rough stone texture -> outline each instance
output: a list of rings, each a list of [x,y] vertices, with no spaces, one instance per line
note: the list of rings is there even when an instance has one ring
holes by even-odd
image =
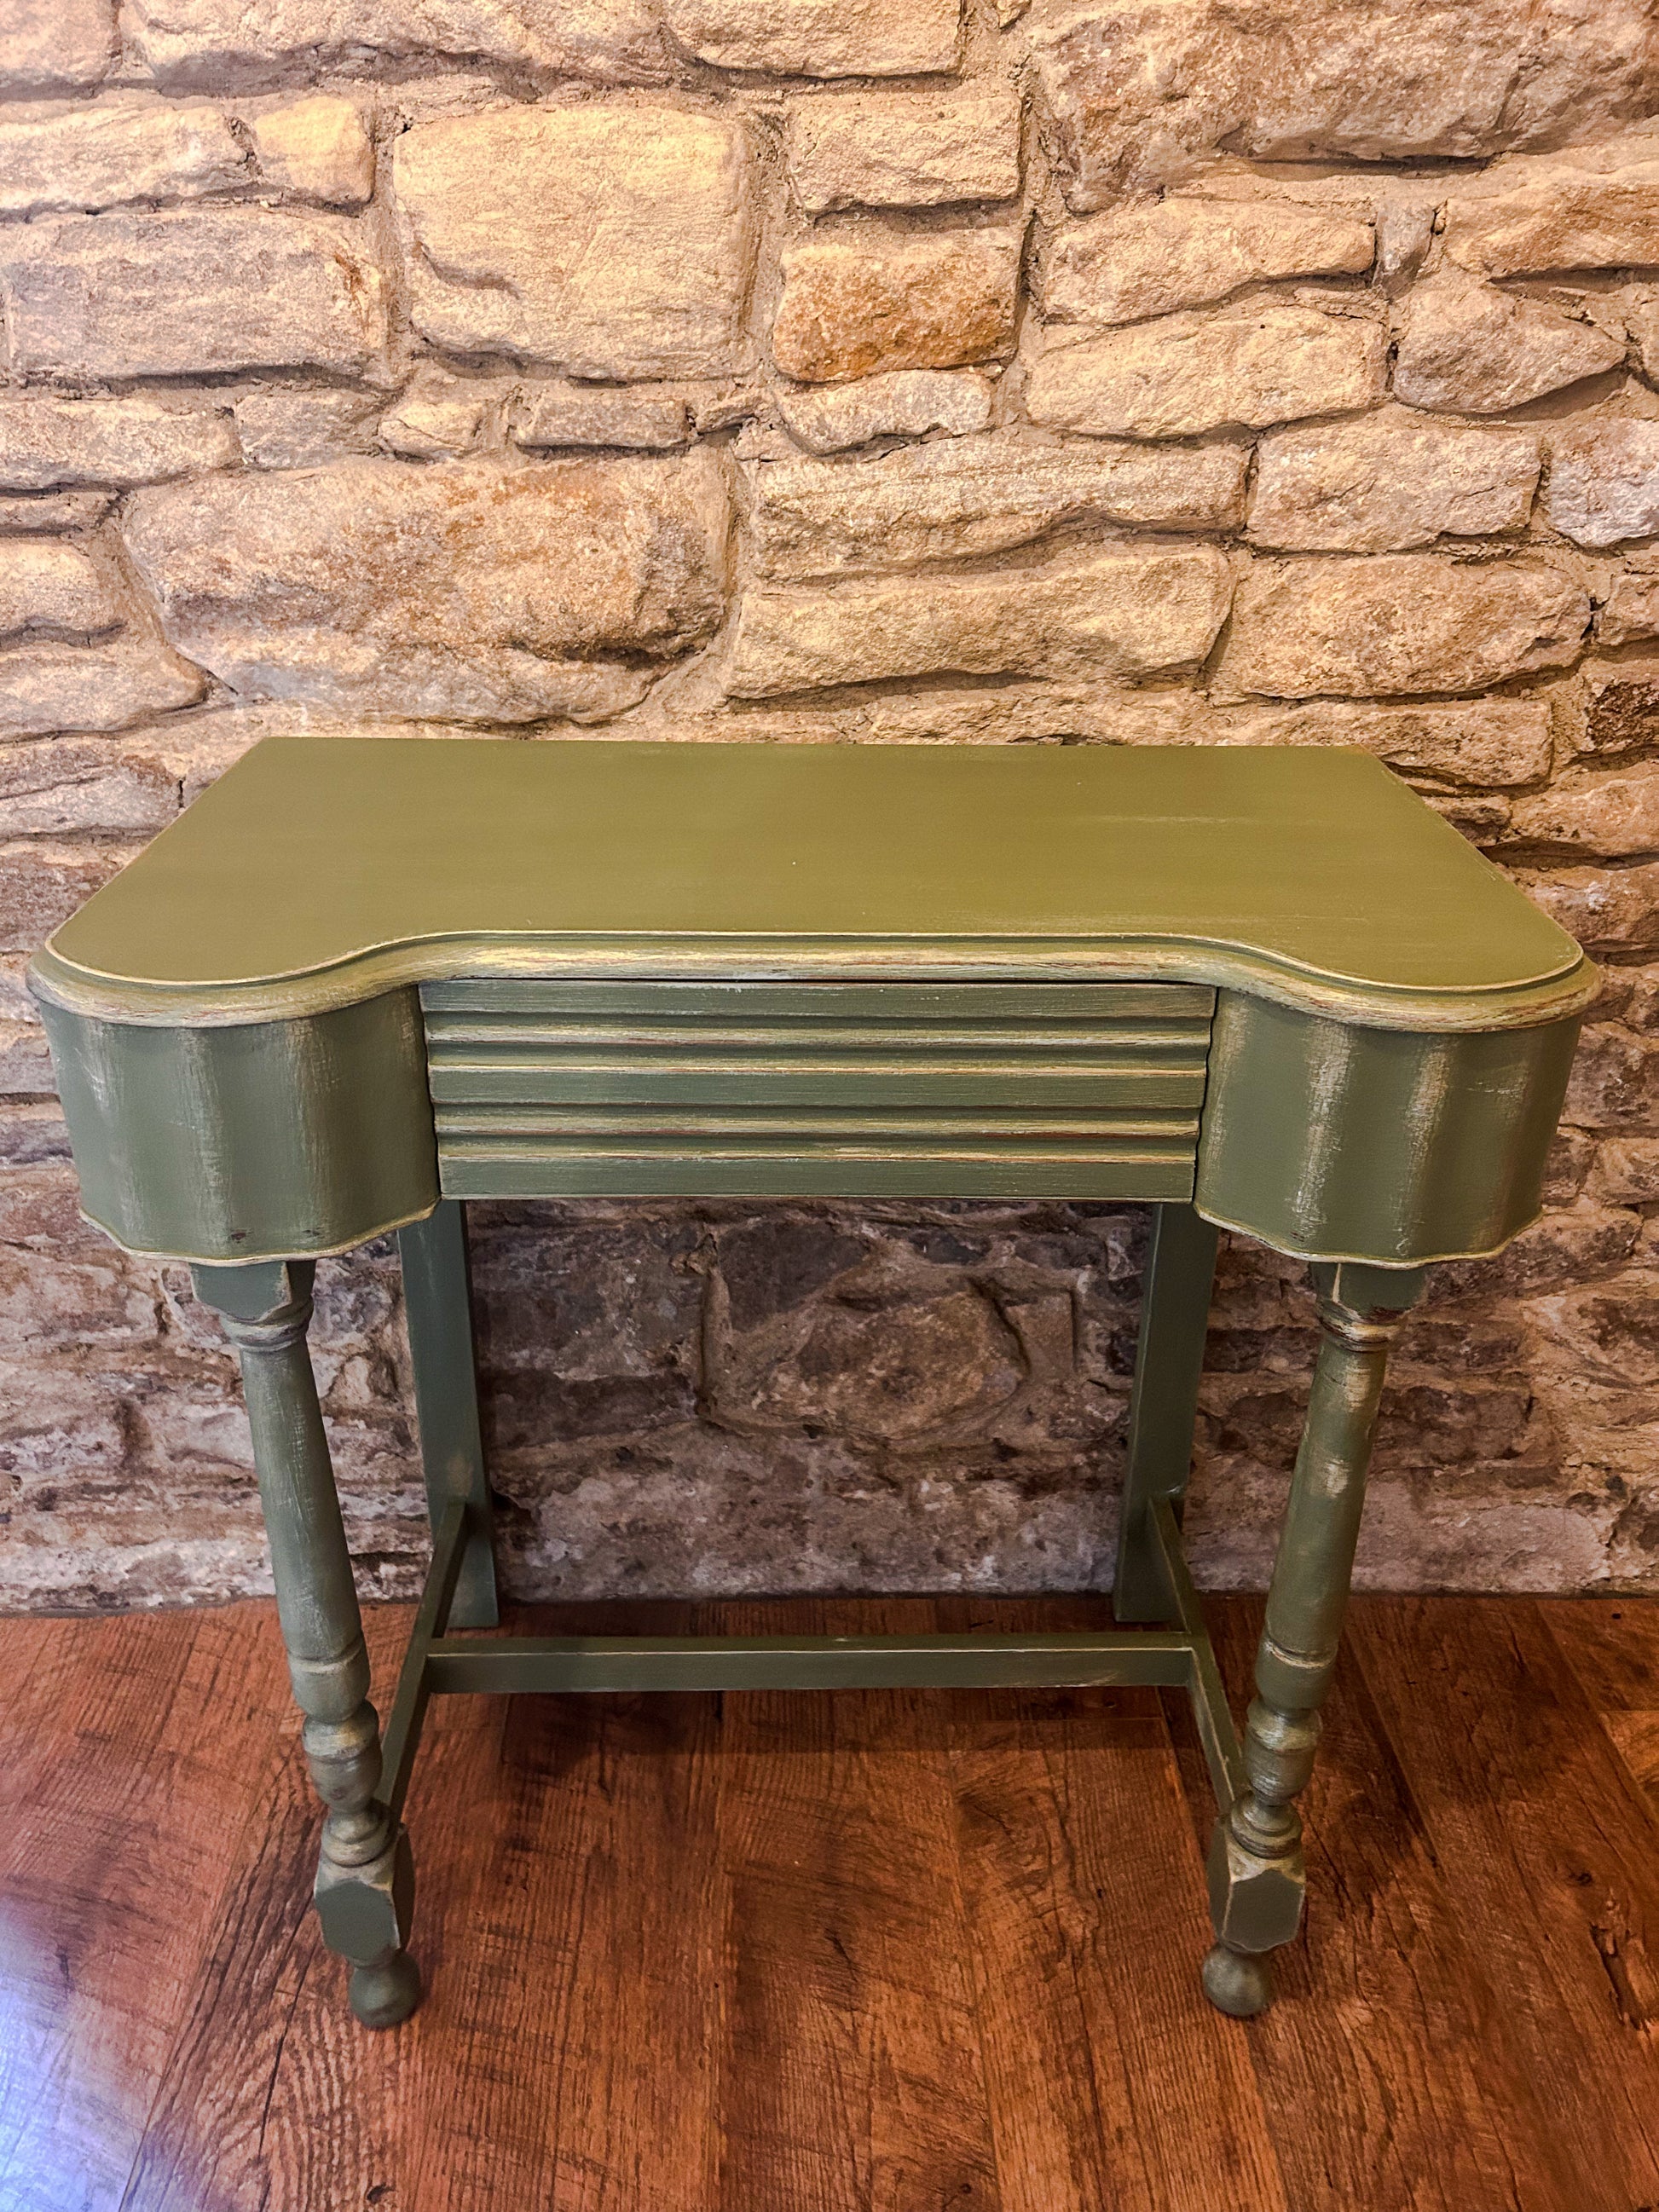
[[[1565,869],[1543,877],[1522,871],[1521,878],[1534,900],[1593,954],[1615,957],[1659,951],[1659,863],[1646,863],[1611,870]]]
[[[91,635],[118,626],[122,613],[106,573],[82,548],[60,538],[32,536],[0,547],[0,639],[9,641],[21,635]]]
[[[356,374],[369,367],[386,341],[386,302],[382,276],[361,234],[338,219],[252,207],[48,220],[0,234],[0,282],[7,303],[13,371],[92,379],[304,365]]]
[[[28,216],[52,210],[92,211],[138,200],[187,198],[224,191],[249,181],[252,159],[222,111],[204,102],[176,106],[124,104],[57,114],[46,119],[0,123],[0,215]]]
[[[1085,339],[1053,344],[1041,355],[1030,378],[1027,404],[1032,420],[1048,427],[1093,434],[1155,438],[1197,434],[1231,426],[1261,428],[1297,418],[1363,408],[1382,396],[1386,334],[1374,314],[1335,305],[1274,301],[1200,313],[1181,313]]]
[[[1550,476],[1545,504],[1552,526],[1582,545],[1601,548],[1659,532],[1659,421],[1605,419],[1559,431],[1552,435]]]
[[[662,14],[672,36],[699,59],[726,70],[773,71],[825,78],[902,76],[954,70],[961,52],[960,0],[663,0]]]
[[[1032,40],[1068,200],[1079,211],[1097,207],[1121,182],[1177,179],[1220,147],[1261,159],[1469,157],[1564,143],[1653,108],[1659,90],[1651,17],[1642,0],[1543,0],[1522,11],[1502,0],[1285,0],[1239,7],[1231,0],[1039,0],[1032,13]]]
[[[1659,635],[1659,561],[1651,549],[1635,552],[1611,580],[1597,623],[1597,640],[1605,646],[1615,647]]]
[[[1528,521],[1541,465],[1538,434],[1525,429],[1468,428],[1435,422],[1392,406],[1354,421],[1276,431],[1261,441],[1248,535],[1258,545],[1295,551],[1371,552],[1402,550],[1430,544],[1441,536],[1486,536],[1521,531]]]
[[[994,416],[996,386],[985,372],[969,369],[959,371],[896,370],[878,373],[839,387],[803,387],[778,394],[779,412],[792,437],[811,451],[822,453],[848,449],[882,436],[920,436],[937,429],[958,436],[987,428]]]
[[[1491,278],[1659,263],[1659,161],[1613,176],[1556,164],[1509,164],[1530,179],[1512,190],[1474,191],[1452,198],[1447,205],[1444,234],[1446,256],[1451,261]]]
[[[628,83],[654,82],[667,73],[668,67],[656,10],[647,0],[262,0],[256,8],[241,0],[123,0],[122,21],[140,59],[165,81],[203,84],[266,79],[273,66],[350,63],[369,54],[385,65],[433,55]]]
[[[365,449],[369,442],[368,427],[381,405],[379,396],[354,390],[289,391],[252,391],[237,398],[234,410],[235,428],[246,462],[258,468],[298,468],[320,465],[344,452]]]
[[[1400,398],[1416,407],[1486,414],[1518,406],[1621,365],[1626,350],[1622,342],[1593,324],[1574,319],[1549,303],[1510,294],[1449,275],[1414,289],[1398,327],[1394,389]]]
[[[1355,744],[1374,752],[1406,776],[1432,778],[1437,785],[1516,787],[1540,781],[1550,773],[1554,750],[1548,706],[1531,700],[1475,700],[1448,705],[1360,706],[1325,702],[1270,716],[1253,715],[1241,726],[1237,741],[1251,743]]]
[[[1238,690],[1284,697],[1476,691],[1522,672],[1562,665],[1575,658],[1589,623],[1589,599],[1571,576],[1540,562],[1465,562],[1401,553],[1360,562],[1314,559],[1258,562],[1239,583],[1221,675]]]
[[[816,213],[854,206],[902,207],[1006,200],[1020,191],[1020,102],[1011,86],[993,84],[975,90],[812,97],[791,102],[787,118],[787,159],[794,197],[803,210]]]
[[[747,143],[733,122],[665,108],[596,107],[506,110],[420,125],[395,143],[393,188],[409,240],[411,312],[416,329],[435,343],[464,351],[502,350],[594,378],[718,375],[738,367],[751,249]]]
[[[1002,357],[1012,348],[1020,250],[1019,234],[991,229],[963,228],[914,234],[872,233],[793,246],[781,254],[782,289],[771,334],[772,356],[784,374],[799,381],[821,382],[864,376],[873,371],[947,368]]]
[[[612,386],[549,382],[525,387],[513,410],[512,435],[515,443],[524,447],[599,447],[664,451],[686,445],[694,434],[693,408],[685,391],[671,386]]]
[[[433,459],[465,454],[477,445],[487,417],[488,391],[459,380],[438,378],[410,388],[399,404],[381,419],[379,442],[386,451],[407,457]]]
[[[1510,818],[1514,835],[1529,843],[1563,847],[1600,856],[1620,858],[1659,854],[1659,763],[1645,763],[1621,775],[1580,770],[1561,779],[1549,792],[1516,805]]]
[[[38,532],[69,532],[88,527],[102,519],[112,503],[113,495],[106,492],[68,491],[9,495],[0,495],[0,534]]]
[[[1606,975],[1549,1164],[1546,1215],[1497,1261],[1439,1269],[1392,1371],[1358,1576],[1390,1588],[1653,1586],[1659,1575],[1659,519],[1647,484],[1659,380],[1659,19],[1639,0],[127,0],[116,62],[109,0],[0,0],[0,187],[34,216],[0,221],[11,360],[0,407],[0,1603],[100,1607],[268,1587],[234,1363],[179,1272],[125,1260],[79,1221],[40,1027],[22,982],[29,947],[263,733],[519,730],[564,716],[682,741],[1352,744],[1376,754],[1592,945]],[[597,1205],[474,1209],[486,1419],[509,1588],[530,1595],[838,1587],[1097,1588],[1109,1575],[1144,1224],[1133,1209],[1053,1206]],[[1265,1578],[1313,1354],[1304,1269],[1242,1246],[1224,1250],[1187,1525],[1200,1575],[1216,1584]],[[427,1547],[394,1255],[385,1245],[323,1267],[315,1354],[364,1589],[408,1595]]]
[[[0,808],[13,836],[133,835],[157,831],[179,813],[181,779],[154,743],[90,737],[41,740],[0,747]]]
[[[898,568],[924,561],[992,553],[1035,539],[1063,523],[1091,520],[1182,531],[1235,527],[1242,512],[1248,452],[1231,445],[1164,448],[1105,443],[1064,447],[1032,446],[1009,432],[905,447],[871,461],[761,464],[746,471],[751,544],[757,565],[767,574],[786,577]]]
[[[34,394],[0,398],[0,484],[11,490],[34,491],[62,485],[94,484],[130,485],[234,465],[240,454],[236,433],[228,411],[208,404],[180,408],[146,398],[106,400],[81,400]]]
[[[59,94],[94,85],[106,76],[116,52],[115,0],[0,0],[0,92]]]
[[[1058,229],[1041,254],[1036,295],[1045,314],[1056,320],[1112,325],[1218,301],[1247,284],[1293,277],[1364,274],[1376,255],[1374,224],[1340,208],[1314,208],[1287,202],[1228,201],[1173,196],[1160,200],[1133,202]]]
[[[250,118],[249,126],[262,179],[288,192],[330,205],[355,209],[372,197],[374,167],[374,148],[358,106],[349,100],[329,94],[319,94],[270,109]]]
[[[562,714],[584,720],[641,697],[649,678],[620,655],[666,659],[708,636],[723,610],[724,494],[715,470],[701,456],[682,461],[550,462],[509,472],[489,462],[425,469],[367,459],[301,474],[225,477],[136,494],[123,524],[128,550],[155,597],[169,638],[234,689],[386,713],[516,722]]]
[[[752,588],[742,597],[726,684],[738,696],[759,696],[836,684],[950,671],[975,674],[1052,674],[1142,675],[1194,666],[1204,659],[1225,617],[1232,582],[1225,561],[1208,548],[1162,552],[1095,552],[1073,556],[1036,569],[965,577],[926,576],[868,581],[817,594]]]
[[[149,714],[192,705],[203,697],[207,688],[201,671],[149,635],[129,634],[89,647],[52,641],[19,643],[0,649],[0,737],[23,737],[58,731],[121,730]]]

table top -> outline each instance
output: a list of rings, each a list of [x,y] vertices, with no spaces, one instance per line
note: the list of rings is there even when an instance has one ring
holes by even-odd
[[[204,1024],[292,1017],[413,981],[464,975],[956,978],[1131,975],[1212,983],[1386,1028],[1490,1030],[1557,1018],[1586,1003],[1595,975],[1577,945],[1370,756],[1350,749],[826,745],[364,737],[270,737],[258,744],[56,933],[35,971],[45,994],[80,1012],[154,1024]]]

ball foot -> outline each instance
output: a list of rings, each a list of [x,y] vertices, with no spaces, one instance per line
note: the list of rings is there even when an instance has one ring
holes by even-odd
[[[1218,2009],[1235,2018],[1248,2019],[1261,2014],[1271,2003],[1273,1993],[1270,1972],[1264,1955],[1240,1952],[1219,1942],[1206,1955],[1201,1970],[1202,1984],[1206,1996]]]
[[[353,1966],[349,1980],[349,1998],[356,2017],[364,2027],[376,2030],[394,2027],[407,2019],[417,2007],[422,1993],[420,1971],[409,1954],[400,1949],[376,1965]]]

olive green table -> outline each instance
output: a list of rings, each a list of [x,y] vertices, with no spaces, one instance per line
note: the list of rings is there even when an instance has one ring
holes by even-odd
[[[1215,2003],[1244,2015],[1268,2002],[1265,1954],[1296,1933],[1304,1887],[1298,1815],[1344,1610],[1387,1348],[1431,1260],[1494,1251],[1532,1218],[1592,970],[1575,945],[1382,768],[1350,750],[758,745],[366,738],[268,738],[58,931],[33,968],[89,1218],[131,1250],[185,1260],[240,1356],[284,1640],[325,1822],[315,1899],[362,2021],[390,2026],[413,2009],[412,1863],[401,1816],[426,1700],[434,1693],[1155,1683],[1189,1691],[1220,1808],[1208,1869],[1215,1940],[1203,1978]],[[461,1204],[468,1197],[586,1194],[1136,1200],[1154,1206],[1112,1604],[1120,1626],[1092,1634],[738,1638],[516,1638],[456,1633],[495,1625],[490,1512],[477,1411]],[[1242,1743],[1229,1714],[1179,1539],[1218,1226],[1312,1262],[1321,1340]],[[306,1340],[314,1258],[399,1231],[434,1556],[383,1736]]]

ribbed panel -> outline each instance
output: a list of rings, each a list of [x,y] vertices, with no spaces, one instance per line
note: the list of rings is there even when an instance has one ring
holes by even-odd
[[[1182,985],[734,985],[459,981],[422,989],[443,1188],[451,1195],[653,1193],[1180,1197],[1191,1194],[1213,999],[1208,988]]]

